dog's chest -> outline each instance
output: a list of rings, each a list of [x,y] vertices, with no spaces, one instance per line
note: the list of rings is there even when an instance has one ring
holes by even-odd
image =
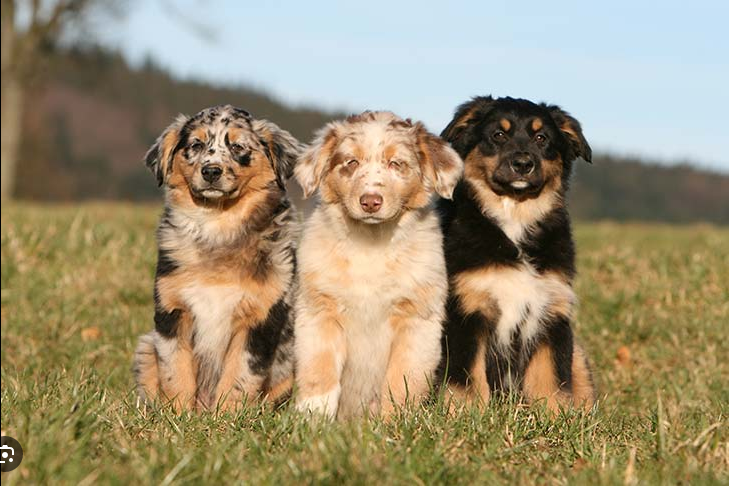
[[[342,278],[348,283],[341,287],[338,297],[344,311],[344,327],[347,343],[347,357],[341,379],[342,390],[338,413],[340,417],[361,415],[362,410],[375,410],[379,407],[380,395],[387,368],[393,336],[390,319],[394,303],[410,294],[407,278],[414,270],[408,262],[395,257],[396,251],[370,251],[363,249],[350,248],[347,257],[347,265],[343,266]]]
[[[463,300],[491,302],[495,307],[488,317],[492,319],[495,326],[495,341],[498,349],[506,350],[513,345],[513,340],[518,336],[522,346],[526,345],[540,334],[545,321],[555,306],[572,303],[574,296],[572,288],[557,275],[537,273],[526,261],[517,266],[505,266],[488,267],[458,275],[457,294]]]
[[[265,281],[259,281],[252,277],[252,270],[243,265],[217,268],[211,265],[210,269],[196,269],[189,272],[186,284],[180,288],[179,297],[185,303],[193,318],[194,334],[194,348],[197,355],[218,356],[225,351],[234,332],[242,328],[249,328],[258,324],[267,314],[269,309],[280,297],[284,290],[283,285],[284,279],[278,278],[277,274],[271,273]]]
[[[219,354],[221,349],[225,349],[233,331],[233,317],[237,308],[246,296],[245,290],[237,285],[207,285],[201,282],[195,282],[182,289],[181,297],[187,305],[193,317],[195,336],[194,348],[197,354],[207,354],[212,355]]]

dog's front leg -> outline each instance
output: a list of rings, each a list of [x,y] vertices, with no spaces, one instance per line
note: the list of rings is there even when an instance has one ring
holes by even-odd
[[[155,340],[155,344],[158,356],[160,393],[170,401],[177,412],[194,409],[196,392],[196,362],[189,341],[179,336],[166,337],[158,333]]]
[[[249,333],[248,329],[240,328],[233,336],[226,352],[219,381],[216,388],[215,401],[214,406],[218,406],[223,410],[233,411],[243,405],[245,400],[257,398],[261,394],[266,375],[255,372],[251,367],[252,355],[245,349]]]
[[[320,413],[332,418],[336,417],[341,391],[341,376],[346,357],[346,337],[341,324],[342,320],[334,300],[330,297],[320,294],[317,299],[301,299],[297,304],[294,347],[296,360],[297,410]]]
[[[382,387],[381,396],[381,414],[386,417],[394,412],[397,407],[401,407],[407,404],[417,404],[427,395],[436,369],[441,357],[441,337],[442,329],[440,316],[436,314],[426,318],[415,315],[404,315],[396,314],[390,318],[390,325],[393,331],[393,340],[385,380]]]

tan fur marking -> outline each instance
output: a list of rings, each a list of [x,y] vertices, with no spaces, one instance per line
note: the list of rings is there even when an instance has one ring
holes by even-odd
[[[511,123],[508,119],[504,118],[502,118],[499,123],[503,131],[508,132],[511,128]]]
[[[189,346],[184,344],[184,342],[178,342],[178,347],[173,356],[170,368],[172,374],[161,381],[161,386],[160,388],[162,395],[172,402],[174,409],[179,412],[183,410],[190,410],[195,407],[197,366],[193,353]]]
[[[514,207],[514,220],[526,222],[534,222],[540,219],[558,204],[563,204],[557,192],[563,187],[561,178],[563,167],[562,159],[558,157],[554,160],[543,160],[542,165],[544,173],[545,184],[539,196],[521,201]],[[491,214],[497,212],[502,205],[504,199],[508,196],[499,196],[491,186],[491,174],[497,169],[499,159],[495,156],[483,157],[478,150],[474,149],[465,159],[465,168],[464,177],[475,190],[477,200],[482,210]]]
[[[319,353],[308,361],[307,366],[307,379],[301,382],[302,387],[305,387],[308,395],[316,395],[328,392],[338,384],[339,379],[336,372],[335,358],[333,354],[329,352],[324,351]]]
[[[470,272],[462,272],[454,278],[454,289],[455,293],[459,298],[459,304],[462,310],[466,313],[472,313],[479,312],[488,319],[494,321],[498,319],[499,311],[498,303],[493,297],[477,289],[474,289],[470,281],[473,277],[475,273],[488,272],[489,270],[478,269]]]
[[[531,129],[535,132],[539,131],[543,126],[543,120],[539,118],[535,118],[532,122]]]
[[[470,391],[480,405],[484,405],[488,403],[490,399],[490,388],[487,380],[486,359],[486,341],[484,336],[480,336],[474,363],[470,371],[469,384]]]
[[[572,393],[574,405],[589,409],[593,406],[595,398],[595,392],[590,370],[588,366],[587,359],[583,350],[580,346],[575,345],[573,353],[572,374]]]
[[[479,108],[478,106],[474,106],[466,113],[461,117],[458,120],[452,128],[452,130],[465,127],[474,117]]]
[[[424,370],[414,370],[412,366],[412,357],[414,342],[410,337],[407,327],[410,320],[406,317],[392,317],[390,323],[395,331],[387,369],[380,396],[380,411],[383,416],[387,416],[393,413],[397,406],[401,407],[409,403],[419,403],[427,392],[429,387]]]
[[[558,411],[560,403],[564,403],[564,398],[558,383],[553,361],[553,356],[551,348],[545,344],[541,344],[534,353],[525,372],[523,389],[526,397],[530,402],[536,402],[542,400],[546,400],[546,404],[549,409],[554,412]]]
[[[269,387],[265,394],[265,398],[267,402],[277,403],[281,401],[287,397],[291,393],[293,386],[294,382],[293,377],[289,377],[284,380],[280,382]]]
[[[222,367],[222,372],[216,387],[214,402],[209,405],[213,407],[218,406],[223,410],[234,410],[238,408],[242,405],[244,395],[250,398],[254,398],[260,390],[254,384],[248,383],[242,384],[238,382],[245,343],[248,335],[247,330],[241,330],[233,335],[225,355]]]

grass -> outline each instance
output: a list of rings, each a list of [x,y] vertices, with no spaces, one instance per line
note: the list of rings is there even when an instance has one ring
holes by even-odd
[[[705,226],[677,227],[653,225],[577,224],[580,275],[575,288],[581,300],[576,331],[592,358],[601,393],[600,405],[593,414],[569,412],[552,419],[540,409],[521,406],[512,399],[490,405],[484,412],[466,411],[450,418],[440,403],[406,413],[389,423],[373,420],[331,424],[306,421],[289,408],[278,411],[256,406],[238,414],[176,415],[169,410],[137,407],[129,365],[137,336],[152,326],[151,294],[155,253],[154,230],[159,210],[156,206],[96,205],[52,207],[16,205],[2,209],[2,431],[20,440],[26,454],[19,470],[3,474],[2,484],[127,483],[156,484],[207,483],[368,483],[675,484],[728,484],[729,471],[729,230]]]

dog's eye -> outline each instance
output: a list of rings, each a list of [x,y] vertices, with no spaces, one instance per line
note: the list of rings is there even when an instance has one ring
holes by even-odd
[[[503,130],[498,130],[493,133],[492,138],[496,141],[500,142],[505,140],[506,138],[506,134]]]
[[[388,164],[388,167],[395,169],[400,169],[402,166],[401,162],[398,161],[393,159],[394,160],[390,160]]]
[[[234,152],[240,152],[244,151],[244,147],[241,145],[237,143],[233,143],[231,144],[230,145],[230,149]]]
[[[204,148],[204,144],[200,141],[199,140],[195,140],[190,146],[190,149],[196,152],[201,150]]]
[[[539,133],[535,135],[534,140],[539,144],[544,144],[547,140],[547,136],[541,133]]]
[[[350,168],[356,168],[359,164],[359,162],[355,159],[351,159],[346,162],[345,165]]]

